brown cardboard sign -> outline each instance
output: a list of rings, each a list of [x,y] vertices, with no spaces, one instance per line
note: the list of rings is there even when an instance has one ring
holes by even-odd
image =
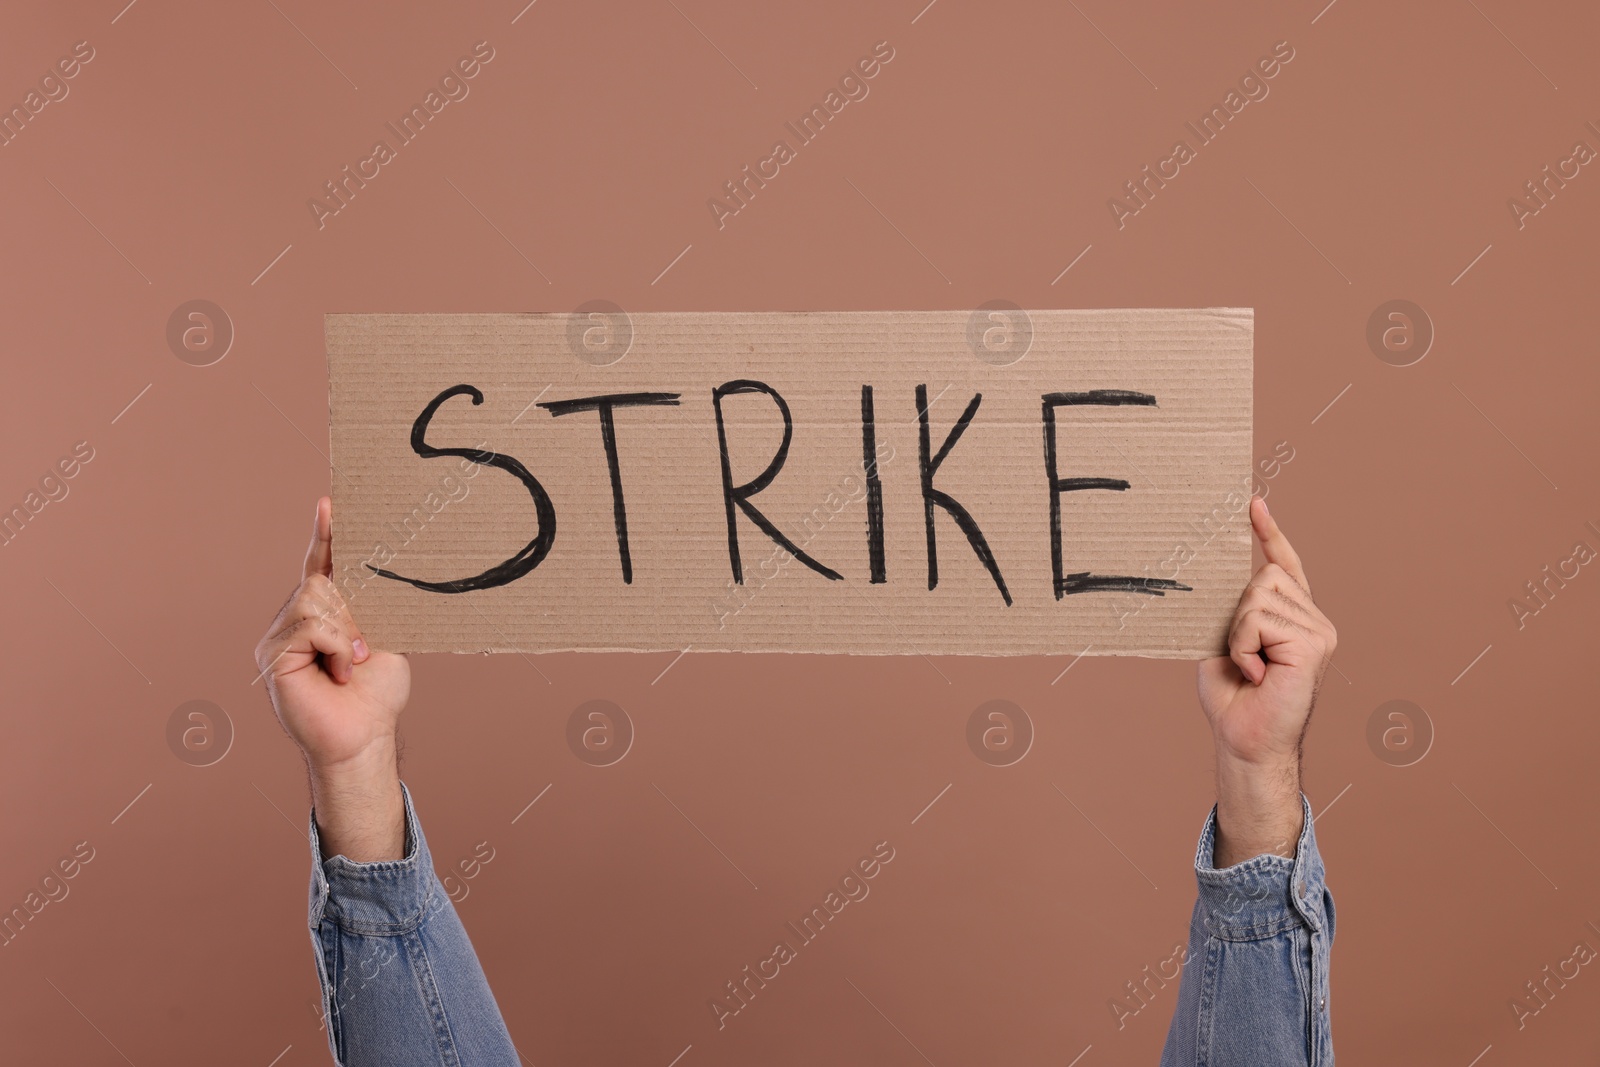
[[[1189,658],[1218,654],[1249,571],[1253,312],[1249,309],[1021,311],[997,305],[973,312],[442,314],[335,314],[328,317],[336,580],[373,647],[396,651],[719,650],[879,654],[1110,654]]]

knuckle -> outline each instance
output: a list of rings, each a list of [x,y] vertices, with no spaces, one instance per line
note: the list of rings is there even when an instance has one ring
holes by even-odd
[[[1309,614],[1308,609],[1295,597],[1277,588],[1270,589],[1274,602],[1282,604],[1292,609],[1297,613],[1303,615]]]
[[[1294,619],[1274,608],[1263,609],[1263,617],[1281,628],[1298,633],[1304,633],[1305,629]]]
[[[286,646],[292,643],[303,628],[305,620],[301,619],[289,620],[266,640],[258,651],[258,658],[266,653],[274,646]]]
[[[308,586],[302,586],[290,603],[284,614],[286,619],[297,621],[317,614],[321,603],[320,598]]]

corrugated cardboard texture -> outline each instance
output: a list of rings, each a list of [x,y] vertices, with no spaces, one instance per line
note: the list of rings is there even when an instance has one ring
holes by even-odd
[[[717,650],[879,654],[1106,654],[1193,658],[1219,653],[1248,570],[1253,312],[1248,309],[1030,311],[1033,341],[1025,357],[1006,367],[979,359],[968,341],[971,312],[654,313],[631,316],[632,342],[623,359],[603,367],[581,358],[571,314],[328,315],[336,577],[374,647],[397,651]],[[809,557],[843,577],[833,581],[792,557],[735,508],[743,584],[733,580],[713,389],[734,380],[758,380],[782,396],[792,416],[792,440],[781,471],[748,501]],[[480,390],[441,402],[423,437],[431,448],[485,449],[520,461],[550,497],[556,534],[539,566],[509,584],[463,592],[433,593],[372,570],[438,583],[470,578],[515,556],[540,535],[534,497],[512,472],[455,456],[423,458],[410,447],[415,421],[438,395],[460,384]],[[1042,396],[1101,389],[1153,395],[1155,403],[1055,407],[1057,476],[1125,479],[1127,490],[1092,488],[1059,493],[1063,572],[1136,578],[1148,588],[1055,594]],[[1012,599],[1010,606],[949,511],[933,508],[939,583],[931,591],[920,460],[918,385],[926,385],[930,455],[934,457],[976,394],[983,399],[932,481],[973,516]],[[782,444],[783,417],[769,395],[744,392],[721,400],[731,483],[738,487],[758,477]],[[594,409],[556,416],[543,403],[636,391],[680,394],[677,406],[617,407],[612,415],[633,581],[624,581],[601,417]],[[861,387],[871,385],[882,507],[883,583],[873,584]]]

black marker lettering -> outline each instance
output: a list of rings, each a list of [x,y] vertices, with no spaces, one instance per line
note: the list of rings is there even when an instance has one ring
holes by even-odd
[[[1096,576],[1084,571],[1064,576],[1061,537],[1061,492],[1094,489],[1124,491],[1131,487],[1127,480],[1099,477],[1062,478],[1058,475],[1055,408],[1062,406],[1157,406],[1154,395],[1131,391],[1102,389],[1085,392],[1064,392],[1045,394],[1042,398],[1042,407],[1045,465],[1050,488],[1050,524],[1052,561],[1055,596],[1059,601],[1064,595],[1100,591],[1142,592],[1163,597],[1166,591],[1192,591],[1192,587],[1172,580],[1110,575]]]
[[[934,505],[944,509],[966,536],[970,545],[993,579],[1007,606],[1011,606],[1012,600],[993,554],[977,523],[961,504],[947,494],[934,488],[933,481],[940,466],[965,432],[981,402],[982,394],[975,394],[936,454],[930,460],[930,442],[927,391],[925,383],[916,386],[920,431],[920,469],[925,518],[928,564],[928,588],[932,591],[938,584],[936,538],[934,520]]]
[[[627,523],[617,447],[613,412],[616,407],[649,406],[677,406],[680,394],[640,392],[602,395],[538,404],[554,417],[585,411],[598,411],[604,447],[607,459],[613,502],[614,520],[623,579],[629,585],[632,580],[632,566],[627,531]]]
[[[768,487],[784,464],[792,438],[792,422],[788,406],[778,392],[762,382],[750,380],[734,380],[713,388],[712,395],[717,428],[728,535],[730,561],[734,581],[742,585],[744,580],[739,550],[735,506],[772,539],[813,570],[832,580],[842,580],[842,575],[813,559],[780,532],[748,499]],[[722,408],[722,397],[747,393],[759,393],[769,396],[776,404],[782,416],[784,429],[782,442],[776,454],[762,473],[742,486],[733,486],[730,460]]]
[[[861,396],[863,439],[863,466],[866,482],[867,522],[871,577],[870,584],[884,584],[886,579],[882,489],[877,460],[873,396],[871,385],[863,385]]]
[[[1192,591],[1192,587],[1171,580],[1123,576],[1097,576],[1087,572],[1077,572],[1066,576],[1058,585],[1058,599],[1064,594],[1104,591],[1142,592],[1157,596],[1164,596],[1166,591]]]
[[[471,385],[462,384],[448,388],[439,394],[426,406],[413,425],[410,440],[413,451],[422,458],[460,457],[477,464],[496,467],[516,476],[528,490],[534,501],[538,524],[538,534],[515,556],[473,577],[449,581],[435,582],[410,578],[366,564],[376,575],[406,583],[427,591],[443,593],[460,593],[506,585],[522,577],[537,567],[549,552],[556,533],[556,517],[551,499],[538,481],[517,459],[493,451],[458,448],[439,448],[428,445],[425,440],[426,430],[433,416],[444,402],[457,395],[470,395],[474,406],[483,404],[483,394]]]

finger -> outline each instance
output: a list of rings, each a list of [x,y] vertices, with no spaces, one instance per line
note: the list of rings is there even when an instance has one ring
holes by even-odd
[[[284,627],[263,640],[257,650],[257,661],[263,675],[276,679],[315,665],[319,655],[328,674],[341,684],[350,680],[354,646],[342,629],[325,616],[312,614],[286,623]]]
[[[332,567],[331,524],[331,499],[323,496],[317,502],[314,519],[313,536],[304,563],[303,577],[308,578],[314,575],[330,576]]]
[[[320,599],[323,610],[350,639],[354,663],[364,662],[370,655],[370,651],[356,622],[346,600],[331,579],[316,577],[307,582],[313,595]]]
[[[1271,609],[1255,608],[1237,616],[1229,636],[1229,656],[1248,680],[1257,685],[1264,680],[1268,662],[1287,665],[1297,665],[1305,662],[1311,652],[1312,643],[1309,631],[1289,617]]]
[[[1252,629],[1236,629],[1229,635],[1229,658],[1239,669],[1247,681],[1258,686],[1265,676],[1265,665],[1259,655],[1262,643],[1260,635]]]
[[[280,615],[277,629],[263,642],[257,657],[276,677],[311,665],[319,654],[330,676],[340,683],[350,680],[352,664],[368,657],[364,650],[357,652],[358,631],[353,630],[353,620],[327,578],[315,576],[303,584]]]
[[[1263,498],[1257,497],[1252,501],[1251,513],[1252,525],[1268,562],[1279,566],[1309,594],[1310,586],[1299,557],[1269,511]]]
[[[303,585],[304,594],[315,606],[315,611],[335,625],[350,641],[353,663],[361,663],[370,657],[370,651],[356,622],[345,598],[331,579],[317,574],[307,579]]]
[[[1322,618],[1320,610],[1310,598],[1308,592],[1281,567],[1271,562],[1262,566],[1251,579],[1241,600],[1241,606],[1248,600],[1252,606],[1271,605],[1299,617],[1315,620]]]
[[[322,655],[324,667],[337,683],[343,684],[351,681],[354,658],[353,641],[332,616],[319,616],[307,620],[304,628],[305,640]]]

